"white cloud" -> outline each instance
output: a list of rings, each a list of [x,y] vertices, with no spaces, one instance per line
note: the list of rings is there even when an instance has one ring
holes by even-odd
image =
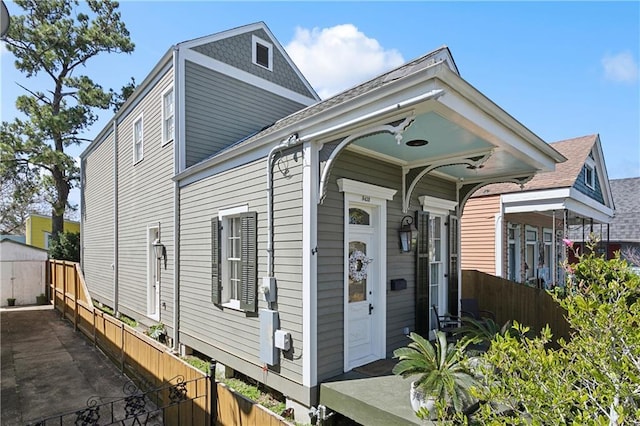
[[[395,49],[384,49],[377,40],[368,37],[352,24],[344,24],[328,28],[314,28],[310,30],[305,28],[297,27],[293,40],[284,47],[290,56],[305,76],[323,99],[342,91],[388,70],[398,66],[405,62],[401,54]]]
[[[615,55],[606,55],[601,61],[603,66],[606,79],[617,82],[628,83],[636,82],[638,78],[638,65],[630,52],[623,52]]]

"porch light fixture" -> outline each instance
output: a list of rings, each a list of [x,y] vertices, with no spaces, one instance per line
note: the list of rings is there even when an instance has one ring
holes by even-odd
[[[166,271],[167,267],[167,260],[166,247],[161,243],[160,238],[156,238],[152,244],[156,258],[160,262],[163,258],[164,260],[164,268]]]
[[[429,143],[427,140],[421,139],[414,139],[406,142],[406,145],[412,147],[418,147],[427,145]]]
[[[414,221],[412,216],[407,215],[402,218],[399,233],[401,252],[411,252],[416,241],[418,232],[416,228],[413,224]]]

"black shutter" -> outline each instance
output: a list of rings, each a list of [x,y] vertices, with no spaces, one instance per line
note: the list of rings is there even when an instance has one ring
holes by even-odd
[[[416,332],[421,335],[426,336],[429,330],[429,319],[430,315],[429,294],[429,213],[424,211],[416,211],[416,227],[418,231],[416,246],[416,267],[415,300],[415,322]]]
[[[241,215],[241,268],[242,272],[240,308],[246,311],[255,312],[257,307],[257,212],[248,212]]]
[[[454,315],[458,315],[458,300],[459,296],[458,291],[458,276],[459,254],[458,223],[458,217],[454,215],[450,215],[448,220],[449,232],[449,240],[448,244],[449,252],[448,289],[448,311]]]
[[[214,304],[221,304],[221,277],[220,244],[220,224],[218,218],[214,217],[211,221],[211,263],[212,283],[211,287],[212,291],[211,295],[211,299]]]

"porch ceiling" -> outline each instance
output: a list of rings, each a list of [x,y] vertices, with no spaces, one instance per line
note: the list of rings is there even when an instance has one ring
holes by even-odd
[[[465,126],[466,120],[443,108],[435,101],[431,101],[434,109],[417,114],[414,121],[403,133],[401,142],[398,144],[393,134],[387,133],[380,133],[366,136],[356,140],[352,144],[356,150],[369,155],[380,157],[409,169],[417,169],[437,163],[442,165],[436,169],[441,176],[454,180],[463,180],[469,182],[480,182],[500,176],[529,175],[534,173],[540,168],[520,153],[516,152],[494,136],[492,144],[485,136],[486,132],[471,125]],[[456,163],[464,157],[476,161],[488,154],[488,158],[477,167]],[[406,143],[414,140],[427,140],[428,144],[421,146],[408,146]]]

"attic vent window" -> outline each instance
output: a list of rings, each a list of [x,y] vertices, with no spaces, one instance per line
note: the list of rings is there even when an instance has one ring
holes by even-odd
[[[595,189],[595,161],[588,157],[584,165],[584,177],[585,183],[590,189]]]
[[[273,45],[270,43],[263,40],[256,36],[252,36],[252,61],[254,64],[272,71],[273,51]]]

